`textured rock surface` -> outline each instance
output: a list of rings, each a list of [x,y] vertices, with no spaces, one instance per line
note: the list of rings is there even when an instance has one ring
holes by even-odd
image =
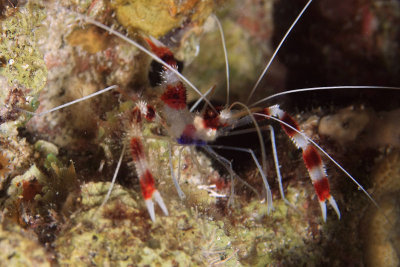
[[[379,161],[374,172],[374,194],[380,205],[379,209],[369,212],[364,223],[366,237],[366,261],[369,266],[398,266],[400,262],[400,235],[399,231],[400,211],[399,207],[400,199],[400,153],[397,149]]]
[[[24,230],[16,225],[13,226],[9,225],[2,225],[0,228],[0,260],[4,265],[13,266],[51,266],[50,261],[46,252],[46,251],[38,241],[34,234]]]

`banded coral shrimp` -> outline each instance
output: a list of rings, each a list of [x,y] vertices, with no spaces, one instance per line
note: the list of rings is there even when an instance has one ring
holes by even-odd
[[[270,250],[273,246],[274,245],[267,245],[264,243],[268,241],[266,241],[265,237],[269,235],[267,232],[261,233],[263,232],[259,232],[255,235],[258,236],[262,236],[260,237],[255,237],[254,235],[251,237],[246,237],[242,234],[244,233],[239,233],[239,239],[244,243],[241,245],[236,243],[235,245],[239,247],[240,247],[240,252],[241,262],[251,264],[259,260],[261,258],[258,256],[254,257],[254,255],[249,252],[244,248],[245,240],[251,240],[256,243],[258,244],[254,246],[256,251],[260,249],[262,250],[260,251],[266,252],[265,248],[269,248],[266,250]],[[115,205],[116,209],[114,210],[119,211],[119,217],[117,216],[118,214],[114,213],[113,212],[109,210],[107,214],[116,221],[121,220],[125,218],[129,218],[133,221],[132,217],[137,213],[130,210],[125,206],[125,209],[124,206],[125,204]],[[259,205],[258,207],[254,209],[249,213],[255,213],[259,215],[261,215],[261,219],[257,216],[255,220],[261,220],[261,225],[263,225],[263,227],[266,227],[266,221],[268,217],[266,216],[262,216],[263,212]],[[188,229],[189,224],[189,228],[194,226],[193,224],[189,222],[190,223],[185,222],[183,228],[181,224],[179,229]],[[169,222],[168,223],[169,218],[162,218],[162,216],[157,216],[158,220],[162,220],[163,223],[168,224]],[[273,238],[283,240],[282,242],[287,239],[284,238],[280,239],[279,233]],[[146,243],[151,247],[157,247],[157,244]],[[222,236],[226,237],[227,236],[222,233],[218,233],[219,237],[221,238]],[[141,213],[141,221],[142,219],[147,216],[145,214]],[[287,222],[293,222],[291,218],[286,218]],[[231,233],[229,234],[233,235],[233,233],[237,230],[231,229]],[[277,253],[285,254],[284,250],[279,250],[281,251]],[[246,208],[244,208],[242,213],[247,213]],[[279,218],[278,220],[278,224],[275,224],[275,227],[278,227],[279,223]],[[69,141],[66,142],[70,145],[73,144]],[[250,259],[250,257],[257,258],[256,260],[252,259]],[[140,237],[140,232],[139,234],[136,230],[135,234],[138,234]],[[152,231],[152,235],[156,235],[156,233]],[[144,222],[142,222],[134,221],[139,224]],[[249,218],[253,218],[255,217],[249,216],[246,217]],[[167,238],[169,237],[165,237],[165,240],[171,240]],[[210,227],[212,226],[208,225],[204,228]],[[100,164],[96,164],[96,169],[97,167]],[[227,246],[228,242],[223,245]],[[246,258],[246,254],[250,256]],[[96,255],[91,258],[96,258]],[[259,251],[255,253],[258,255]],[[173,215],[169,216],[173,218]],[[218,230],[215,231],[221,230],[218,228],[217,227]],[[278,231],[282,230],[283,229],[279,229]],[[172,212],[170,209],[168,211]],[[241,221],[237,222],[235,223],[241,223],[239,222]],[[62,240],[66,240],[65,238]],[[155,242],[157,243],[157,239]],[[87,191],[89,192],[88,188]],[[118,134],[117,137],[119,137]],[[296,244],[299,245],[299,243]],[[60,133],[55,133],[58,134]],[[172,205],[174,204],[169,204]],[[99,224],[101,223],[100,221]]]

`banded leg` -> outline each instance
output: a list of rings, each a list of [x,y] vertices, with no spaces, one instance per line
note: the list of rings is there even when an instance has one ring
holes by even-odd
[[[141,129],[143,118],[150,122],[158,118],[153,107],[149,105],[144,101],[138,101],[131,114],[132,115],[130,129],[129,133],[130,139],[129,145],[131,154],[136,170],[140,183],[142,194],[151,219],[155,222],[155,215],[153,198],[163,211],[165,215],[168,215],[168,211],[159,192],[158,191],[155,186],[155,181],[153,175],[148,167],[146,154],[143,147],[142,139],[140,129]]]
[[[132,137],[130,140],[130,147],[132,158],[134,162],[139,179],[142,193],[144,199],[150,216],[153,222],[155,219],[155,215],[153,199],[157,202],[161,209],[163,210],[164,214],[168,216],[168,211],[159,192],[158,191],[155,186],[155,182],[154,178],[147,165],[147,159],[143,149],[141,138],[137,137]]]
[[[264,109],[264,114],[270,116],[276,117],[282,121],[281,126],[285,132],[291,139],[298,148],[302,149],[304,162],[306,166],[310,177],[314,186],[315,191],[318,197],[324,222],[326,219],[326,199],[328,201],[335,211],[340,219],[340,211],[334,198],[330,194],[329,182],[325,171],[325,167],[320,155],[315,147],[304,138],[302,134],[299,133],[300,129],[298,124],[294,118],[293,118],[279,107],[279,105],[275,105]]]

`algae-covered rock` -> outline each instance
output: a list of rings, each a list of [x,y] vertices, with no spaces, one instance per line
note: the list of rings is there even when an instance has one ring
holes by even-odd
[[[30,230],[37,235],[38,241],[49,249],[59,229],[60,218],[61,214],[66,216],[74,210],[74,202],[66,198],[78,190],[78,185],[75,170],[73,164],[65,165],[53,154],[45,154],[55,150],[54,145],[43,142],[39,142],[41,151],[36,153],[36,163],[32,163],[29,169],[22,174],[13,177],[8,181],[6,189],[6,197],[1,200],[4,218],[7,223],[18,224]],[[40,155],[42,153],[48,156]]]
[[[349,142],[353,142],[358,136],[365,128],[368,124],[370,120],[370,115],[367,111],[363,110],[359,110],[349,107],[341,110],[336,114],[330,116],[326,116],[321,119],[318,126],[318,132],[322,135],[326,135],[338,141],[342,145]]]
[[[174,201],[168,203],[170,216],[158,216],[156,222],[152,223],[146,215],[140,194],[136,191],[128,190],[116,185],[110,199],[102,208],[98,209],[109,187],[110,183],[89,183],[81,188],[82,192],[81,199],[82,206],[80,211],[73,214],[67,222],[66,226],[55,243],[55,247],[58,257],[59,263],[73,265],[83,262],[85,264],[98,264],[149,265],[169,266],[174,265],[184,266],[195,265],[205,265],[214,246],[224,249],[227,254],[232,253],[232,248],[229,244],[229,240],[224,233],[222,226],[207,219],[197,217],[194,210],[189,209]],[[218,236],[218,240],[208,240],[210,232]],[[214,243],[208,247],[206,246],[210,241]]]
[[[186,195],[191,196],[190,200],[179,201],[175,193],[165,194],[168,187],[162,185],[159,190],[164,197],[170,214],[166,217],[156,210],[157,215],[156,222],[152,223],[149,218],[140,193],[136,190],[128,190],[116,184],[109,200],[104,206],[100,206],[110,185],[109,183],[94,183],[90,182],[81,187],[80,209],[70,216],[55,242],[55,249],[59,263],[73,265],[79,262],[100,264],[153,265],[167,266],[176,264],[180,266],[196,265],[201,266],[220,264],[227,266],[262,266],[266,264],[288,263],[286,264],[320,262],[323,255],[324,246],[320,244],[321,240],[319,234],[312,234],[307,226],[309,222],[304,217],[305,210],[299,206],[297,212],[281,200],[275,201],[275,211],[267,216],[266,204],[256,200],[248,202],[237,199],[236,206],[230,215],[222,215],[219,206],[209,202],[207,208],[197,204],[205,201],[200,198],[214,198],[196,193],[196,188],[183,187]],[[287,197],[290,202],[301,203],[307,193],[296,189],[288,188]]]
[[[19,174],[29,167],[33,161],[34,151],[30,145],[25,139],[18,136],[17,128],[16,130],[15,126],[13,121],[8,123],[2,124],[0,132],[2,133],[0,136],[1,150],[0,157],[1,161],[0,170],[0,189],[4,189],[4,183],[7,183],[7,177]]]
[[[40,25],[46,14],[40,1],[30,1],[27,5],[16,10],[16,12],[0,22],[1,27],[0,38],[0,75],[5,76],[10,84],[19,84],[30,90],[35,94],[45,87],[47,79],[47,69],[43,58],[43,54],[39,52],[38,45],[40,34]]]
[[[47,254],[45,250],[37,240],[34,234],[28,231],[24,230],[16,225],[6,225],[2,224],[0,227],[0,259],[1,265],[6,266],[51,266],[50,261]]]

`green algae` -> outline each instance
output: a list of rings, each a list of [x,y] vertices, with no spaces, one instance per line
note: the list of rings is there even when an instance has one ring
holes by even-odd
[[[9,84],[19,84],[31,90],[34,95],[44,88],[47,80],[47,71],[43,57],[38,48],[38,44],[40,36],[40,24],[46,16],[44,9],[39,3],[30,1],[25,6],[20,8],[12,15],[1,21],[0,44],[0,60],[5,63],[0,68],[0,75],[5,76],[8,80]]]
[[[58,147],[51,143],[44,140],[38,140],[34,145],[34,149],[39,152],[47,155],[50,154],[57,156],[59,152]]]

